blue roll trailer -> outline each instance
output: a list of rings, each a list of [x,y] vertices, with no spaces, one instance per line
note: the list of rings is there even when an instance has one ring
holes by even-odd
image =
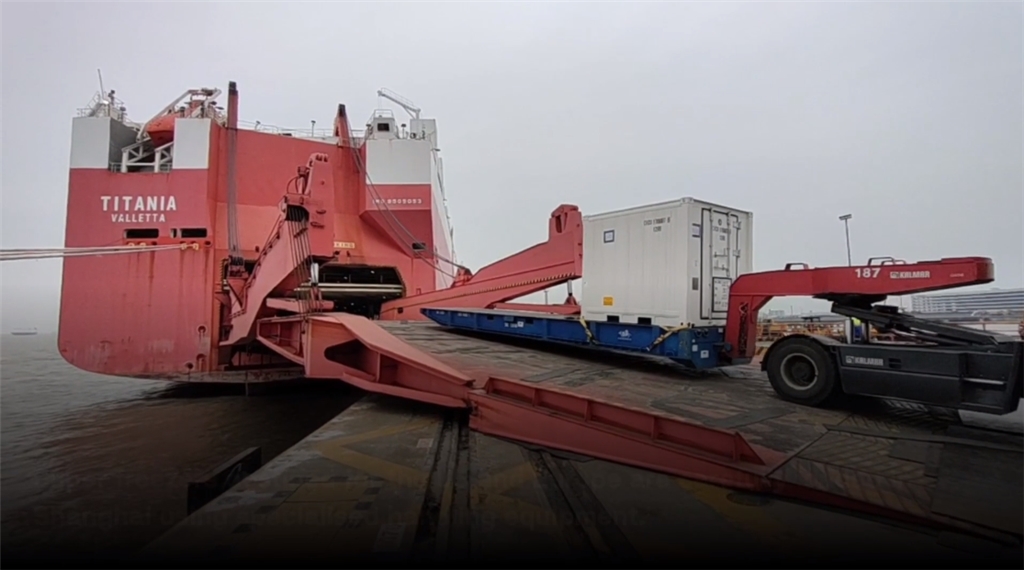
[[[661,326],[584,320],[578,316],[570,316],[482,309],[423,308],[422,314],[437,324],[454,329],[532,339],[546,342],[585,346],[608,350],[645,354],[666,358],[693,369],[707,369],[721,366],[719,356],[725,343],[724,328],[719,326],[666,328]]]

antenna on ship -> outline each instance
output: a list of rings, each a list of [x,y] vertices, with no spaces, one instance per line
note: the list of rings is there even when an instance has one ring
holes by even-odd
[[[99,85],[99,92],[94,95],[92,100],[88,107],[79,110],[80,115],[91,117],[104,116],[114,118],[121,121],[125,121],[126,110],[124,106],[116,99],[114,90],[107,92],[103,81],[101,70],[97,68],[97,74]]]
[[[108,116],[114,117],[114,111],[121,111],[123,116],[124,107],[118,109],[114,90],[107,92],[103,80],[101,70],[97,67],[97,73],[100,91],[100,100],[102,104],[107,106],[107,112]]]
[[[109,93],[106,91],[103,80],[101,70],[97,67],[97,73],[99,85],[99,105],[105,107],[106,107],[106,116],[112,116],[114,103],[113,92]]]

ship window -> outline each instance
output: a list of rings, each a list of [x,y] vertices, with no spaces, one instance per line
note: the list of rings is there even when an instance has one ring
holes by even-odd
[[[422,251],[426,250],[426,244],[423,242],[414,242],[412,245],[412,249],[415,251]]]
[[[181,228],[180,231],[180,236],[182,239],[195,238],[207,238],[207,228]]]
[[[159,229],[139,229],[128,229],[124,231],[124,239],[151,239],[159,237]]]
[[[648,317],[638,317],[638,324],[643,325],[651,325],[652,323],[652,319]]]
[[[390,125],[387,123],[382,122],[377,124],[377,130],[380,132],[389,132],[390,130]]]

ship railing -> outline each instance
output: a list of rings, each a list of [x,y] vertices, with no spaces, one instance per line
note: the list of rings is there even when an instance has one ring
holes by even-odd
[[[239,120],[239,127],[249,130],[271,134],[275,134],[288,136],[310,138],[333,138],[333,128],[287,128],[266,124],[260,122],[244,121]],[[353,138],[358,137],[362,137],[364,131],[358,131],[354,130],[350,133]]]
[[[227,123],[227,113],[213,105],[205,105],[194,110],[189,114],[189,118],[209,118],[221,126],[225,126]]]
[[[111,162],[109,167],[112,172],[124,173],[133,172],[170,172],[173,162],[173,141],[154,149],[149,140],[145,140],[122,148],[122,162]]]
[[[165,161],[158,163],[155,162],[131,165],[126,166],[121,162],[110,162],[108,166],[109,171],[115,173],[142,172],[148,172],[167,173],[172,170],[172,163]],[[131,166],[136,166],[136,170],[130,170]]]
[[[105,95],[97,91],[90,101],[89,105],[78,109],[77,114],[78,117],[109,117],[127,124],[132,124],[128,119],[125,109],[125,105],[123,101],[109,94]]]
[[[393,110],[384,108],[378,108],[373,111],[370,118],[367,122],[372,124],[375,119],[382,118],[386,118],[395,119],[395,115]]]
[[[333,128],[322,128],[318,129],[314,128],[303,129],[299,128],[286,128],[262,123],[258,121],[245,121],[239,120],[239,127],[248,130],[252,130],[258,132],[303,138],[326,139],[333,139]],[[366,137],[366,129],[350,129],[350,136],[357,147]]]

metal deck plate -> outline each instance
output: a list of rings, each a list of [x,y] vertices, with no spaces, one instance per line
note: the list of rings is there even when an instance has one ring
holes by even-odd
[[[703,372],[691,371],[673,363],[636,356],[604,353],[583,348],[555,347],[518,339],[492,340],[482,336],[451,332],[432,324],[387,322],[381,324],[393,334],[482,382],[489,374],[512,378],[680,417],[709,426],[738,430],[749,442],[789,455],[770,477],[775,480],[944,524],[980,532],[1021,533],[1020,521],[1024,519],[1024,501],[1007,499],[1006,489],[1016,489],[1018,498],[1024,483],[1020,469],[994,468],[1008,461],[1020,466],[1024,449],[1018,436],[992,443],[962,430],[957,416],[908,404],[880,402],[858,403],[858,409],[816,409],[780,401],[757,367],[743,366]],[[971,469],[971,477],[949,465],[961,463],[950,449],[953,442],[969,445],[972,466],[989,465]],[[947,492],[949,485],[965,489],[960,492]]]
[[[1021,506],[1024,502],[1024,490],[1021,458],[1019,454],[952,444],[946,444],[940,461],[938,482],[933,493],[932,509],[937,513],[959,519],[972,521],[984,519],[1001,531],[1018,535],[1024,533],[1024,519],[1021,515]]]

